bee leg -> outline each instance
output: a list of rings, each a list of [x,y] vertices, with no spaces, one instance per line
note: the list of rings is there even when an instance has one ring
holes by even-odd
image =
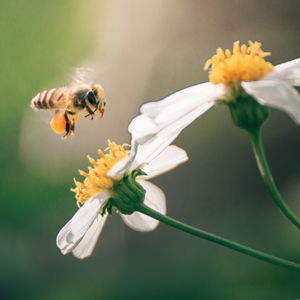
[[[96,112],[94,110],[93,112],[89,106],[86,106],[87,111],[88,109],[89,114],[84,117],[86,117],[91,116],[91,120],[93,120],[93,117],[96,117],[97,119],[97,115],[93,114]]]
[[[67,139],[70,135],[74,136],[75,135],[74,132],[74,120],[69,118],[68,116],[68,112],[66,111],[64,114],[64,115],[66,122],[66,134],[61,138],[63,139]]]
[[[75,128],[75,122],[72,118],[72,120],[70,120],[70,134],[73,136],[75,136],[74,130]]]

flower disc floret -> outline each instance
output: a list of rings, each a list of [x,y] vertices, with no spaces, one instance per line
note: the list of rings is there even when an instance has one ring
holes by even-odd
[[[206,63],[204,69],[207,70],[210,65],[212,66],[209,75],[209,80],[214,84],[222,83],[227,86],[244,81],[251,81],[260,79],[273,69],[273,65],[270,63],[265,61],[264,57],[268,56],[272,53],[266,53],[261,50],[261,43],[255,42],[256,43],[248,42],[250,46],[248,48],[244,43],[240,48],[239,41],[234,43],[233,50],[233,55],[228,48],[225,52],[220,48],[217,49],[217,53],[210,59]]]
[[[105,151],[109,150],[109,153],[104,154],[101,150],[97,150],[101,158],[96,161],[88,155],[88,159],[93,165],[93,167],[89,167],[89,173],[79,170],[80,174],[86,177],[83,183],[79,182],[74,179],[75,185],[76,183],[76,188],[70,190],[76,193],[77,205],[79,207],[86,202],[89,198],[98,193],[103,192],[109,195],[114,183],[107,175],[109,171],[113,166],[117,162],[128,155],[130,151],[123,148],[130,145],[125,144],[121,145],[118,145],[113,142],[108,141],[108,148],[105,149]]]

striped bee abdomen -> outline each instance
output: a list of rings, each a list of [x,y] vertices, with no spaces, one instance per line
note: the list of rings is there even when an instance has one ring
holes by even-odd
[[[66,90],[66,88],[57,88],[59,89],[54,89],[46,90],[38,94],[32,99],[31,103],[31,107],[39,109],[55,109],[59,108],[63,109],[65,105],[60,102],[63,102],[64,94]]]

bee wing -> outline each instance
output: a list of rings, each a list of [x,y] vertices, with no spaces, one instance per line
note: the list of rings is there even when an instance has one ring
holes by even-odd
[[[95,70],[92,69],[87,67],[79,67],[81,68],[76,68],[75,73],[72,80],[73,84],[77,84],[88,83],[92,81],[94,81],[96,74]]]

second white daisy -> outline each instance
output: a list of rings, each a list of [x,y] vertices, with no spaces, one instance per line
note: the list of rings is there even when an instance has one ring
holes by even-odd
[[[77,187],[72,190],[76,193],[77,203],[80,208],[68,223],[62,228],[57,237],[56,242],[62,253],[65,254],[72,252],[75,257],[82,259],[91,255],[107,218],[108,214],[114,210],[120,213],[121,217],[128,226],[135,230],[142,231],[150,231],[155,229],[160,222],[139,212],[135,212],[135,205],[141,202],[162,214],[166,214],[166,201],[163,192],[153,184],[145,180],[157,176],[174,168],[188,159],[185,151],[175,146],[166,146],[165,143],[160,143],[161,147],[152,147],[148,144],[143,146],[134,144],[131,152],[125,149],[125,145],[121,146],[109,142],[109,153],[105,154],[100,150],[98,151],[101,157],[96,161],[88,156],[94,167],[89,167],[89,173],[79,171],[81,175],[86,177],[83,183],[75,181]],[[155,151],[159,148],[160,152]]]

